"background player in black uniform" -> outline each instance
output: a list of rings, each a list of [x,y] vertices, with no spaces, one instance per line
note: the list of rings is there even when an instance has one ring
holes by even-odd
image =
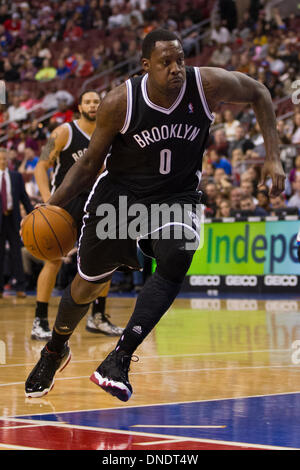
[[[89,184],[103,163],[110,146],[111,154],[107,162],[107,173],[102,176],[101,185],[96,182],[88,200],[85,223],[79,245],[78,272],[70,287],[65,290],[59,307],[52,339],[41,352],[41,358],[26,381],[25,392],[27,396],[41,396],[51,389],[56,371],[68,361],[70,353],[68,340],[93,299],[101,292],[101,285],[119,265],[137,266],[135,247],[136,239],[100,239],[95,232],[101,217],[97,216],[95,208],[101,203],[114,202],[118,211],[117,196],[126,195],[130,203],[142,203],[148,207],[158,201],[171,204],[175,201],[182,205],[185,201],[193,204],[197,198],[196,190],[201,169],[202,154],[212,118],[212,113],[221,102],[242,103],[251,103],[263,133],[266,149],[266,157],[262,171],[262,181],[271,176],[272,182],[271,194],[279,194],[284,190],[285,175],[280,161],[275,117],[270,93],[263,85],[243,74],[216,68],[193,68],[185,67],[182,45],[176,36],[168,31],[157,30],[148,34],[143,41],[142,60],[145,77],[134,78],[111,91],[102,102],[97,113],[97,124],[87,152],[69,171],[62,184],[49,200],[49,204],[65,205]],[[156,258],[157,264],[156,272],[148,279],[138,297],[134,311],[116,347],[101,364],[90,379],[113,395],[124,401],[130,398],[132,391],[128,378],[129,364],[136,349],[151,331],[176,298],[191,262],[195,249],[187,249],[187,235],[198,236],[195,226],[190,225],[179,240],[171,229],[169,239],[162,239],[166,227],[154,231],[162,236],[144,241],[143,247]],[[100,253],[104,250],[107,256],[101,259]],[[69,330],[69,336],[61,334]]]
[[[100,102],[100,98],[97,92],[87,91],[79,97],[79,109],[80,115],[79,119],[59,126],[53,131],[41,154],[40,159],[36,167],[35,176],[43,201],[48,201],[50,194],[48,171],[53,166],[53,176],[51,182],[51,192],[53,193],[62,182],[64,177],[72,165],[83,156],[88,147],[91,136],[96,126],[96,112]],[[48,322],[48,304],[56,281],[57,275],[62,265],[62,260],[46,261],[37,280],[37,290],[35,315],[31,335],[32,339],[43,340],[48,340],[52,337]],[[88,331],[106,334],[119,337],[123,330],[119,327],[112,324],[105,313],[105,304],[110,285],[108,281],[100,297],[93,302],[92,313],[88,318],[86,327]],[[75,218],[79,237],[84,209],[89,192],[87,188],[64,208]]]

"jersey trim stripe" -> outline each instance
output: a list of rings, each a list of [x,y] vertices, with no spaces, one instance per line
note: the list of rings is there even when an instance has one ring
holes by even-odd
[[[51,184],[52,188],[51,191],[51,195],[54,194],[54,193],[56,189],[55,181],[58,174],[59,170],[61,166],[60,157],[58,157],[57,160],[57,164],[54,172],[52,177]]]
[[[141,251],[142,251],[145,256],[149,256],[149,254],[145,253],[144,252],[141,247],[139,242],[150,235],[155,233],[161,230],[166,227],[171,226],[181,226],[193,232],[198,242],[198,246],[199,246],[200,240],[200,236],[198,232],[195,229],[184,223],[176,222],[170,222],[172,223],[167,223],[163,225],[158,227],[152,231],[147,233],[147,234],[139,236],[136,241],[137,245]]]
[[[63,151],[64,151],[70,146],[73,136],[73,131],[72,127],[69,123],[65,123],[65,124],[68,128],[69,134],[68,139],[66,144],[62,150]]]
[[[172,113],[179,105],[185,93],[186,87],[186,79],[182,86],[181,90],[175,101],[170,108],[166,108],[159,106],[155,104],[149,99],[147,91],[147,85],[146,85],[148,77],[147,73],[143,78],[141,83],[141,87],[142,93],[144,100],[148,106],[157,111],[164,113],[168,115]]]
[[[77,268],[80,276],[82,278],[88,281],[98,281],[114,273],[119,267],[114,268],[112,271],[98,275],[94,276],[88,276],[86,275],[81,271],[79,263],[78,264]]]
[[[120,129],[120,133],[125,134],[129,127],[131,121],[132,111],[133,98],[132,97],[132,85],[130,79],[129,79],[124,83],[126,83],[127,95],[127,108],[125,120],[124,124],[121,130]]]
[[[80,133],[81,132],[89,141],[91,138],[91,136],[89,135],[81,129],[79,125],[76,120],[72,121],[74,122],[74,124]]]
[[[208,118],[212,121],[214,120],[214,117],[209,108],[207,103],[203,87],[202,82],[201,76],[200,69],[196,67],[194,67],[196,79],[197,84],[200,96],[203,106],[203,107]]]

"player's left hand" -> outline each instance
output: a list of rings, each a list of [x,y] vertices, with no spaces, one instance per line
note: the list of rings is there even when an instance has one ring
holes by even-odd
[[[261,177],[261,181],[259,186],[265,185],[268,178],[270,177],[272,181],[272,185],[270,191],[270,196],[278,196],[283,192],[285,188],[285,184],[286,176],[283,169],[281,162],[279,161],[265,161],[265,162],[262,168]]]

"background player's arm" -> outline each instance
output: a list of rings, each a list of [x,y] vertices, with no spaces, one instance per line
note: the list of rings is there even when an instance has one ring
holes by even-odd
[[[64,206],[94,182],[97,175],[102,168],[109,149],[115,136],[122,128],[125,120],[127,104],[127,100],[126,85],[124,84],[112,90],[104,99],[101,103],[97,111],[96,128],[92,136],[87,150],[83,156],[70,168],[61,184],[47,202],[53,205]]]
[[[41,195],[44,203],[48,200],[51,195],[49,185],[48,170],[53,166],[61,151],[65,146],[68,140],[69,135],[69,131],[67,127],[63,125],[56,128],[51,134],[41,152],[39,160],[35,168],[34,175]]]
[[[267,88],[259,82],[240,72],[229,72],[219,68],[207,67],[202,67],[201,73],[204,89],[208,105],[211,111],[215,111],[221,102],[228,103],[247,103],[251,104],[254,111],[263,136],[266,150],[266,156],[264,165],[262,169],[262,182],[264,183],[269,175],[272,180],[272,184],[271,195],[278,195],[284,190],[285,184],[285,176],[280,159],[279,142],[277,133],[276,118],[271,97]]]

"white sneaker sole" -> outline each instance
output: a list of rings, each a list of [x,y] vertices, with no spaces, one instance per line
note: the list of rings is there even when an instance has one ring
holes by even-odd
[[[90,379],[92,382],[99,386],[105,391],[116,397],[120,400],[124,402],[128,401],[133,393],[129,389],[124,383],[115,381],[101,376],[96,370],[91,376]]]
[[[125,329],[113,330],[114,329],[108,330],[103,330],[99,328],[86,325],[86,330],[89,332],[99,334],[103,334],[107,336],[117,337],[121,336],[124,330]]]
[[[49,388],[42,390],[44,391],[38,392],[31,392],[27,393],[25,390],[25,396],[28,398],[36,398],[41,397],[46,395],[53,389],[55,380],[54,381],[54,377],[53,380]],[[69,354],[64,362],[58,370],[57,372],[62,372],[71,360],[71,351],[69,351]]]

